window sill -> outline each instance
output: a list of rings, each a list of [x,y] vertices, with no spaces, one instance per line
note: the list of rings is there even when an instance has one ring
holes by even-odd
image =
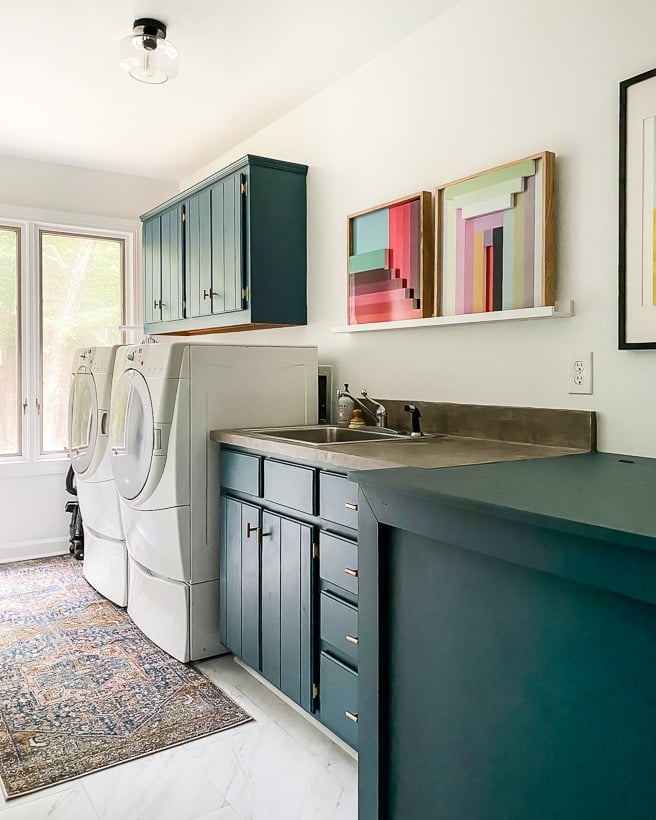
[[[30,461],[21,459],[9,460],[0,460],[0,479],[25,478],[35,477],[49,475],[59,475],[63,476],[67,473],[70,462],[68,456],[61,456],[63,457],[43,459],[36,461]]]

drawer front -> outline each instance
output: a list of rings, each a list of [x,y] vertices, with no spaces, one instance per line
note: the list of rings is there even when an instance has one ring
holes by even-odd
[[[260,496],[260,483],[261,457],[240,453],[222,449],[220,455],[220,464],[221,484],[223,488],[243,492],[255,496]]]
[[[358,675],[322,651],[320,658],[320,716],[323,723],[352,747],[357,749],[358,737]]]
[[[302,512],[313,515],[315,511],[314,496],[314,469],[266,459],[264,463],[264,498],[268,500]]]
[[[325,519],[354,529],[358,527],[357,505],[358,487],[357,483],[349,481],[346,477],[323,472],[320,475],[320,516]]]
[[[358,563],[357,544],[353,541],[326,533],[321,531],[320,538],[319,562],[321,578],[342,588],[354,594],[358,595]]]
[[[357,667],[358,655],[358,612],[357,607],[351,605],[326,592],[322,592],[320,598],[320,635],[322,641],[331,645],[338,657],[342,658]]]

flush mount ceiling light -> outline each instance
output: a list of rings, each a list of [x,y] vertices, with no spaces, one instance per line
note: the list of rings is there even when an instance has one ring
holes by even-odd
[[[134,21],[133,34],[122,39],[120,47],[120,64],[133,78],[141,82],[152,84],[161,84],[177,76],[178,66],[178,50],[166,37],[167,30],[165,24],[152,18],[140,18]]]

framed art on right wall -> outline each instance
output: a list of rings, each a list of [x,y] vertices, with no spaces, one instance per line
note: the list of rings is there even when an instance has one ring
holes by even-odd
[[[619,314],[618,319],[619,349],[656,349],[656,68],[620,83],[619,223]]]
[[[545,151],[440,186],[436,191],[436,273],[440,316],[514,310],[554,305],[556,292],[555,273],[555,154]]]

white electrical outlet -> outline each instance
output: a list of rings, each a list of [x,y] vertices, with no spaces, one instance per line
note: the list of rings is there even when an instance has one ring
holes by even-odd
[[[592,351],[570,355],[569,362],[569,383],[568,392],[571,394],[591,394],[593,391],[593,371],[592,362],[593,360]]]

